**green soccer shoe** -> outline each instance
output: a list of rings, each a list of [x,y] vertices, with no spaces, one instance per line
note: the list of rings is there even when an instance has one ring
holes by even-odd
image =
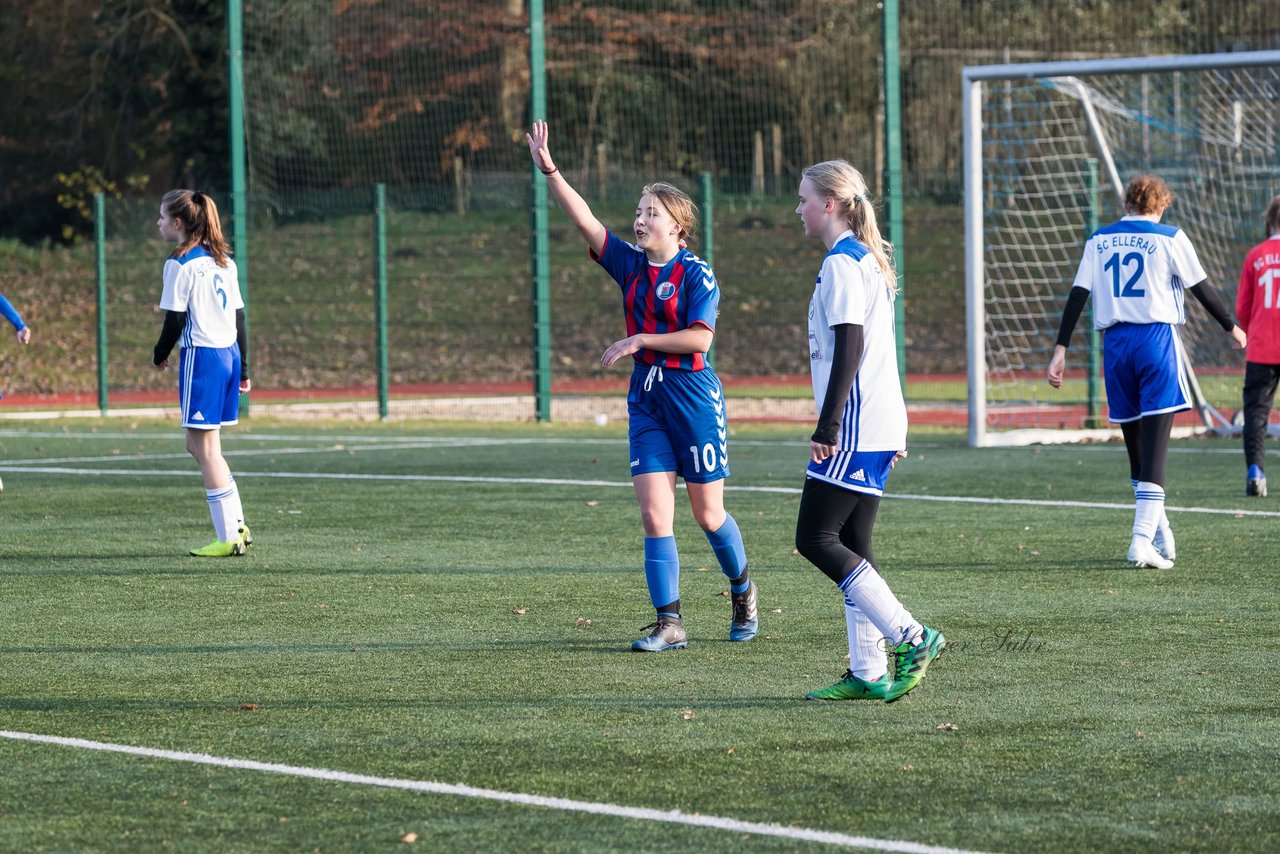
[[[903,697],[917,686],[924,677],[928,667],[945,649],[945,638],[940,632],[923,626],[923,635],[919,643],[913,646],[903,641],[894,651],[896,656],[892,682],[885,695],[885,701],[890,704]]]
[[[216,540],[201,548],[191,550],[190,555],[200,557],[226,557],[244,555],[247,549],[244,542],[239,536],[236,540],[228,542]]]
[[[853,675],[849,669],[839,681],[820,689],[807,693],[803,699],[820,701],[857,700],[865,699],[884,700],[891,683],[888,672],[875,681],[868,681]]]

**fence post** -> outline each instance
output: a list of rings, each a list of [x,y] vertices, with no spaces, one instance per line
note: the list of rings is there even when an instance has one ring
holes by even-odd
[[[234,250],[240,290],[245,306],[245,351],[241,355],[244,360],[249,360],[251,317],[248,293],[249,266],[247,256],[247,227],[249,212],[247,189],[243,47],[243,0],[227,0],[228,110],[230,157],[232,216],[232,243]],[[249,395],[244,393],[241,397],[240,413],[246,416],[249,411]]]
[[[97,325],[97,370],[98,404],[101,415],[106,415],[108,410],[108,394],[106,297],[105,222],[105,194],[101,191],[94,194],[94,213]]]
[[[889,239],[893,246],[894,265],[899,277],[899,298],[894,300],[895,333],[900,381],[905,396],[907,377],[907,368],[905,360],[905,335],[904,228],[904,200],[903,196],[899,9],[898,0],[883,0],[883,30],[886,178],[885,205]]]
[[[387,264],[386,217],[386,196],[384,183],[377,183],[374,188],[374,269],[376,302],[375,313],[376,318],[378,407],[380,418],[385,421],[389,416],[389,358]]]
[[[536,420],[549,423],[551,415],[550,305],[548,212],[548,191],[545,177],[531,164],[533,184],[531,211],[531,242],[533,330],[533,365]],[[543,0],[529,0],[530,26],[531,116],[534,120],[546,118],[545,27]]]

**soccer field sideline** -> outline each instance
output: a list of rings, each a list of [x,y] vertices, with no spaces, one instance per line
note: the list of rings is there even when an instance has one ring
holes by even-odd
[[[899,840],[880,839],[778,824],[744,821],[727,817],[685,813],[679,810],[661,810],[495,790],[433,781],[409,780],[293,765],[136,746],[34,733],[0,730],[1,739],[87,750],[110,752],[163,760],[369,786],[467,798],[474,798],[556,810],[596,814],[626,819],[725,830],[733,833],[769,836],[856,849],[921,854],[988,854],[980,851],[922,844]]]
[[[623,445],[626,440],[601,438],[467,438],[457,437],[387,438],[360,436],[325,437],[326,442],[359,442],[356,448],[332,444],[321,447],[283,447],[224,451],[224,456],[240,458],[267,455],[292,455],[525,444],[582,444]],[[321,480],[408,481],[470,483],[480,485],[588,486],[610,488],[632,488],[632,482],[562,478],[526,478],[409,474],[378,474],[343,472],[238,471],[238,478],[288,478]],[[21,459],[0,462],[0,472],[60,474],[70,476],[131,475],[145,477],[197,477],[198,473],[186,470],[122,468],[78,468],[68,464],[131,461],[188,460],[186,451],[158,454],[77,456]],[[883,498],[907,500],[1017,506],[1070,507],[1079,509],[1124,510],[1133,506],[1125,503],[1024,499],[950,495],[918,495],[886,492]],[[0,430],[0,437],[15,437],[144,439],[169,438],[168,434],[24,432]],[[1280,518],[1280,511],[1169,505],[1166,509],[1171,512],[1274,518]],[[802,490],[798,487],[725,484],[726,492],[760,492],[798,496]],[[301,441],[307,436],[245,433],[238,438],[256,441]],[[1078,446],[1047,446],[1041,450],[1100,451],[1123,451],[1123,447]],[[782,443],[774,441],[736,440],[734,444],[775,446]],[[1206,448],[1170,450],[1200,453],[1228,453],[1225,449]],[[912,446],[927,449],[927,444]]]

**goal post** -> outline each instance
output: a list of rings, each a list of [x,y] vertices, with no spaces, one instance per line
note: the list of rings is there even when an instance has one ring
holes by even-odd
[[[1098,223],[1119,218],[1126,180],[1142,172],[1161,175],[1175,191],[1175,201],[1165,220],[1187,231],[1214,286],[1233,302],[1244,253],[1262,238],[1262,214],[1280,182],[1280,51],[1253,52],[965,67],[962,76],[969,444],[975,446],[1077,441],[1119,433],[1098,428],[1100,369],[1088,314],[1078,325],[1062,390],[1051,389],[1045,377],[1061,314],[1086,239]],[[1243,362],[1219,327],[1196,305],[1179,334],[1192,369],[1187,377],[1202,427],[1224,433],[1235,431],[1229,414],[1239,407]]]

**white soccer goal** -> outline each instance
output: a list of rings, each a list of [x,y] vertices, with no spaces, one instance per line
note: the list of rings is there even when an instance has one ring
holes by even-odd
[[[1097,226],[1119,218],[1125,183],[1136,174],[1155,173],[1168,181],[1177,196],[1164,221],[1184,228],[1196,247],[1211,283],[1232,303],[1245,251],[1263,238],[1262,212],[1280,188],[1280,51],[967,67],[963,73],[969,441],[972,446],[1072,441],[1107,435],[1099,353],[1089,308],[1081,319],[1068,358],[1068,381],[1057,391],[1044,380],[1061,314],[1086,238]],[[1195,300],[1188,299],[1188,320],[1181,337],[1194,369],[1190,377],[1202,428],[1232,433],[1232,415],[1240,406],[1244,358]]]

